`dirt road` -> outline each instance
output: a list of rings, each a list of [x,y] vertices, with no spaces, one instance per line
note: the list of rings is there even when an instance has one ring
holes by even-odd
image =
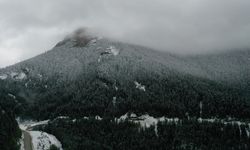
[[[33,148],[32,139],[30,135],[27,131],[22,130],[24,137],[24,149],[27,150],[35,150]]]

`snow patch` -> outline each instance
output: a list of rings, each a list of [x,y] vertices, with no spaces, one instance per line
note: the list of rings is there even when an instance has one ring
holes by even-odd
[[[20,145],[20,150],[25,150],[24,147],[24,135],[22,133],[22,136],[18,143],[19,147]]]
[[[102,62],[101,61],[101,58],[103,57],[99,56],[98,59],[98,63]]]
[[[123,121],[127,120],[134,123],[138,123],[140,126],[141,127],[145,129],[146,128],[148,128],[152,126],[154,127],[155,135],[158,136],[158,125],[157,127],[158,122],[166,120],[165,119],[165,117],[159,118],[155,118],[151,116],[150,116],[147,114],[137,117],[137,115],[133,113],[126,113],[126,114],[117,119],[117,118],[115,119],[118,123]]]
[[[49,120],[40,121],[38,122],[31,120],[21,121],[20,118],[18,118],[16,119],[19,125],[19,128],[23,130],[27,130],[31,129],[36,126],[43,125],[44,125],[48,124]]]
[[[115,120],[117,120],[118,123],[125,120],[129,118],[129,116],[127,112],[126,114],[121,116],[121,117],[117,119],[116,117]]]
[[[70,117],[66,116],[59,116],[55,119],[68,119]]]
[[[26,78],[26,74],[22,72],[23,73],[18,74],[18,76],[16,78],[17,80],[21,80]]]
[[[101,120],[103,119],[99,116],[95,116],[95,119],[97,120]]]
[[[4,80],[7,79],[8,76],[5,74],[1,75],[0,76],[0,80]]]
[[[111,46],[106,49],[108,50],[115,56],[117,56],[119,53],[121,51],[113,46]]]
[[[105,55],[112,55],[117,56],[120,52],[120,50],[119,50],[113,46],[109,46],[111,47],[106,48],[106,51],[101,52],[99,57],[98,58],[98,63],[100,63],[102,59],[102,56]],[[101,49],[101,47],[98,47],[97,50]]]
[[[96,120],[100,120],[99,121],[104,119],[102,118],[101,117],[97,115],[98,116],[94,116],[95,121]],[[92,117],[88,117],[84,116],[83,119],[88,120],[91,118],[94,118]],[[74,120],[76,121],[76,119],[73,119],[72,121],[74,122]]]
[[[248,124],[248,126],[246,128],[246,134],[249,139],[250,135],[250,124]]]
[[[163,122],[165,121],[169,123],[179,124],[178,123],[182,121],[178,118],[169,118],[165,117],[155,118],[154,117],[147,114],[139,116],[138,116],[134,113],[125,113],[127,114],[123,115],[119,118],[115,118],[116,122],[120,123],[120,122],[124,121],[128,120],[127,121],[135,123],[138,123],[140,126],[141,127],[145,129],[146,128],[150,128],[151,126],[154,127],[155,135],[158,136],[158,124],[159,122]]]
[[[8,96],[14,99],[16,99],[16,96],[12,94],[9,93]]]
[[[49,120],[45,120],[43,121],[37,122],[30,125],[28,126],[32,128],[33,128],[33,127],[41,125],[45,125],[48,124]]]
[[[146,90],[146,89],[145,85],[143,85],[140,83],[136,81],[134,81],[134,83],[137,89],[141,90],[145,92]]]
[[[113,97],[112,104],[113,102],[113,106],[116,106],[117,102],[117,97]]]
[[[153,125],[156,126],[154,125],[158,125],[157,124],[159,120],[159,119],[153,117],[148,115],[149,114],[143,115],[137,118],[139,119],[134,121],[136,123],[138,123],[142,126],[140,127],[148,128]]]
[[[12,72],[10,74],[11,78],[18,80],[22,80],[26,78],[27,77],[25,73],[21,72],[22,73]]]
[[[119,88],[116,86],[115,85],[115,89],[117,92]]]
[[[32,138],[32,142],[35,150],[47,150],[49,149],[51,145],[55,145],[57,147],[61,150],[62,150],[62,145],[58,139],[54,136],[45,132],[37,131],[29,131],[30,134]]]

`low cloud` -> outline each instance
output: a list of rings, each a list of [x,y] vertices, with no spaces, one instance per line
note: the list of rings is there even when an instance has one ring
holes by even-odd
[[[250,0],[187,0],[125,0],[76,0],[72,1],[68,0],[45,0],[41,1],[27,0],[0,0],[0,67],[6,66],[31,57],[48,50],[66,35],[78,28],[82,27],[86,27],[96,31],[104,36],[118,40],[151,47],[159,50],[185,54],[196,53],[200,53],[238,48],[246,48],[250,47]]]

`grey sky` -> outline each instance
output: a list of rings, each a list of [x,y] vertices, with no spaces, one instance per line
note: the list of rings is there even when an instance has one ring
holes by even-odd
[[[250,47],[250,0],[39,0],[0,0],[0,67],[6,66],[31,57],[50,49],[52,47],[67,34],[80,27],[87,27],[105,36],[123,41],[151,47],[157,49],[179,53],[200,53],[209,51]]]

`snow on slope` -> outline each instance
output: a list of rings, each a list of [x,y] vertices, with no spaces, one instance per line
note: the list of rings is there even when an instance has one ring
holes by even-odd
[[[0,80],[4,80],[7,79],[8,76],[5,74],[1,75],[0,76]]]
[[[119,54],[119,50],[115,47],[113,46],[111,46],[106,49],[108,50],[115,56],[117,56]]]
[[[164,117],[156,118],[151,116],[147,114],[139,116],[133,113],[126,113],[126,114],[120,117],[115,119],[118,123],[126,120],[134,123],[138,123],[140,126],[141,127],[145,129],[145,128],[154,127],[156,137],[157,135],[158,137],[158,123],[166,121],[165,122],[173,124],[181,124],[183,120],[182,120],[178,118],[169,118],[162,116]],[[197,122],[198,121],[200,123],[204,122],[209,123],[221,123],[225,125],[234,125],[238,126],[240,134],[241,137],[243,131],[244,132],[245,132],[248,138],[250,138],[250,123],[248,122],[243,122],[235,120],[231,120],[217,119],[216,118],[210,119],[198,118]],[[240,127],[245,126],[247,127],[244,130]]]
[[[8,78],[9,75],[12,79],[18,80],[22,80],[26,78],[27,77],[25,73],[23,72],[18,73],[16,72],[12,72],[8,74],[4,74],[0,75],[0,80],[4,80]]]
[[[89,70],[92,70],[93,66],[97,67],[97,71],[107,72],[107,76],[115,76],[118,78],[132,78],[138,74],[141,74],[143,69],[143,74],[148,73],[153,73],[165,77],[173,72],[183,73],[214,80],[225,80],[230,81],[239,77],[240,84],[245,82],[240,79],[249,77],[249,61],[250,51],[233,53],[227,54],[227,53],[199,56],[184,56],[174,55],[169,53],[157,51],[149,48],[115,41],[109,39],[93,38],[87,45],[79,46],[75,46],[74,40],[79,40],[77,37],[76,39],[65,41],[60,44],[49,51],[45,53],[15,65],[0,70],[0,74],[2,73],[14,71],[17,73],[21,71],[28,72],[33,71],[27,76],[33,76],[42,72],[44,76],[50,77],[59,74],[63,77],[74,79],[83,73],[88,75]],[[116,65],[119,69],[114,69]],[[99,61],[98,65],[94,64]],[[112,57],[118,55],[120,57]],[[99,65],[103,65],[99,69]],[[21,75],[22,79],[25,76]],[[105,59],[102,59],[102,55]]]
[[[61,150],[62,150],[62,144],[58,141],[56,137],[50,134],[44,132],[38,131],[29,131],[30,134],[32,138],[32,142],[35,149],[36,150],[47,150],[49,149],[51,145],[55,145],[57,147]]]
[[[146,90],[145,86],[140,83],[136,81],[134,83],[137,89],[141,90],[145,92]]]
[[[26,78],[26,74],[22,72],[18,74],[18,76],[14,77],[16,78],[14,79],[21,80]]]
[[[14,99],[16,99],[16,96],[12,94],[9,93],[8,96]]]
[[[24,147],[24,135],[22,133],[22,136],[18,143],[19,146],[20,144],[20,150],[25,150]]]
[[[20,129],[24,130],[28,130],[33,128],[33,127],[41,125],[45,125],[48,124],[49,120],[46,120],[38,122],[32,120],[28,120],[21,122],[19,118],[17,118],[17,121],[19,125]]]

